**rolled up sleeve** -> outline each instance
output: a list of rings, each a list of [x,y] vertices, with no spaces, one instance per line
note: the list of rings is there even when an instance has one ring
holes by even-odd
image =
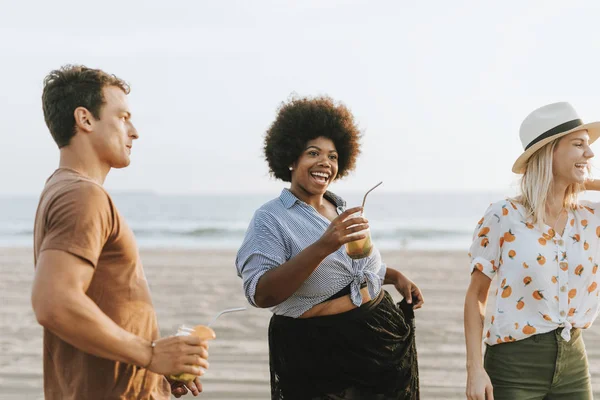
[[[501,252],[501,242],[502,228],[501,223],[502,207],[498,202],[489,206],[483,217],[478,223],[473,234],[473,241],[470,248],[470,270],[471,274],[476,268],[491,279],[495,276],[499,266],[499,260]]]
[[[242,278],[244,291],[246,297],[249,303],[254,307],[258,307],[255,302],[256,289],[258,282],[263,275],[268,271],[279,266],[287,261],[289,257],[287,253],[284,239],[281,233],[282,228],[280,222],[271,214],[262,210],[258,210],[255,214],[248,228],[243,242],[238,252],[236,259],[236,265],[238,276]]]

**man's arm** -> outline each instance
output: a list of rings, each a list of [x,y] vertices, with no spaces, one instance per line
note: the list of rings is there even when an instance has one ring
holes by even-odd
[[[152,350],[150,342],[123,329],[105,314],[86,294],[95,270],[89,262],[67,252],[58,250],[44,250],[38,257],[32,292],[32,304],[38,322],[68,343],[87,353],[100,357],[148,368],[154,372],[166,375],[185,372],[200,376],[204,372],[198,367],[208,368],[207,343],[194,336],[170,337],[156,341],[156,346]]]

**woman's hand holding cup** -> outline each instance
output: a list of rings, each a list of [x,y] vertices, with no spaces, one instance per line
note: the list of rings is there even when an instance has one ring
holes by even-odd
[[[364,239],[369,235],[367,230],[369,227],[367,219],[359,215],[351,215],[358,213],[362,213],[362,207],[355,207],[346,210],[334,219],[318,241],[319,245],[329,254],[338,250],[341,246],[353,241]]]

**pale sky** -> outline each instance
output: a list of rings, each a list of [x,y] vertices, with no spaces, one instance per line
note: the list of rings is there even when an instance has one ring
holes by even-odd
[[[58,163],[58,151],[44,123],[40,99],[44,75],[67,62],[82,64],[115,74],[131,83],[130,103],[140,138],[134,145],[131,167],[110,173],[105,186],[110,190],[149,190],[161,193],[277,192],[284,184],[270,178],[262,153],[264,132],[273,120],[278,106],[293,93],[308,95],[326,94],[345,103],[352,111],[364,133],[362,153],[354,173],[334,186],[335,190],[361,191],[383,179],[382,191],[501,191],[514,185],[517,178],[509,170],[522,149],[518,136],[519,124],[530,111],[542,105],[558,101],[571,101],[585,121],[600,120],[600,1],[505,1],[501,2],[457,1],[328,1],[324,0],[222,1],[15,1],[0,0],[0,194],[37,194]]]

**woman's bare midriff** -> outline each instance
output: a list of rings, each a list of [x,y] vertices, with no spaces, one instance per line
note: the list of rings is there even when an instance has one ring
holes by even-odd
[[[299,318],[308,318],[338,314],[349,311],[358,307],[352,303],[350,295],[347,295],[342,297],[324,302],[316,305],[301,315]],[[365,287],[360,290],[362,297],[362,304],[363,304],[371,300],[371,298],[367,287]]]

